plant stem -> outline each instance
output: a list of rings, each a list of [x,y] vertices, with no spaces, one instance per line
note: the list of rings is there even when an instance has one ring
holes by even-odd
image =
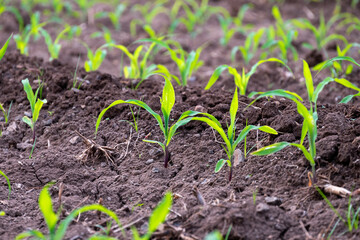
[[[232,155],[230,159],[231,167],[230,165],[229,178],[229,182],[231,182],[232,178],[233,169],[232,164],[233,166],[233,160],[234,156]]]
[[[36,139],[35,130],[36,130],[35,127],[35,122],[33,125],[33,144],[34,144]]]
[[[164,163],[164,167],[167,168],[168,164],[168,163],[170,160],[171,155],[169,151],[168,150],[167,146],[165,146],[165,150]]]

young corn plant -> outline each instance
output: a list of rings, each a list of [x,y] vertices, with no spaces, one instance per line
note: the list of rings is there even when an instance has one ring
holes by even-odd
[[[170,73],[166,66],[162,65],[157,65],[158,73],[165,74],[168,78],[172,78],[181,86],[187,86],[187,81],[191,78],[193,73],[194,73],[205,63],[201,60],[199,60],[200,55],[205,46],[199,47],[196,51],[192,51],[189,53],[182,49],[180,43],[173,41],[164,41],[157,39],[142,39],[141,41],[147,42],[152,42],[156,43],[160,46],[165,47],[170,55],[171,58],[175,63],[179,71],[180,77]],[[173,49],[169,46],[168,42],[174,44],[177,49]]]
[[[220,44],[223,46],[227,46],[229,42],[234,35],[237,31],[237,29],[233,27],[231,27],[232,23],[233,22],[231,16],[230,18],[226,18],[221,15],[218,15],[218,19],[223,33],[223,37],[220,38]]]
[[[0,62],[1,60],[4,56],[7,50],[8,45],[12,37],[12,33],[9,38],[7,40],[3,46],[0,50]]]
[[[148,49],[145,52],[141,60],[140,59],[141,54],[143,50],[144,49],[145,49],[144,45],[141,45],[137,47],[133,54],[128,50],[125,46],[121,45],[110,44],[109,46],[114,47],[122,51],[129,58],[130,62],[130,66],[125,66],[123,69],[123,73],[125,78],[136,79],[140,79],[140,80],[135,87],[136,90],[144,80],[155,74],[156,74],[156,65],[154,64],[147,66],[148,58],[149,58],[151,53],[156,45],[156,43],[152,43]]]
[[[105,44],[101,46],[94,52],[90,49],[86,43],[83,43],[83,44],[87,49],[87,54],[88,60],[84,62],[84,67],[87,72],[94,71],[96,71],[101,65],[106,56],[107,52],[104,48],[110,46],[107,44]]]
[[[14,40],[16,44],[17,49],[20,51],[20,54],[28,56],[28,45],[31,35],[32,34],[30,30],[30,26],[28,25],[27,25],[24,30],[23,32],[14,35]]]
[[[128,6],[124,3],[120,3],[122,4],[118,4],[113,12],[107,12],[103,11],[96,14],[95,15],[95,19],[104,18],[109,18],[116,31],[120,31],[121,29],[120,19],[125,11],[127,7]]]
[[[245,65],[245,66],[249,66],[250,62],[255,56],[258,51],[259,45],[262,37],[266,29],[262,28],[261,27],[258,31],[254,32],[252,32],[248,35],[247,36],[245,41],[244,46],[238,46],[233,48],[231,52],[231,60],[233,64],[236,62],[236,55],[239,50],[240,52],[244,61]]]
[[[348,67],[344,68],[342,59],[338,61],[334,61],[333,60],[332,65],[327,66],[328,69],[329,67],[333,78],[343,77],[342,76],[351,74],[353,70],[353,66],[354,65],[350,64],[346,66]],[[356,43],[349,43],[342,51],[339,45],[337,45],[337,52],[338,56],[336,57],[346,57],[347,53],[353,48],[356,47],[360,48],[360,44]],[[327,62],[328,61],[323,61],[325,62],[320,63],[313,67],[313,70],[318,70],[323,69],[323,67]]]
[[[34,41],[37,41],[40,37],[41,36],[40,31],[44,26],[48,24],[48,22],[46,22],[40,23],[40,12],[36,12],[30,16],[30,32],[33,37]]]
[[[8,187],[8,192],[9,190],[8,195],[8,199],[10,199],[11,190],[11,186],[10,181],[8,177],[5,173],[0,170],[0,175],[4,177],[7,183]],[[3,216],[5,216],[5,212],[0,210],[0,217]]]
[[[233,167],[234,153],[239,143],[245,139],[244,150],[244,154],[246,159],[246,137],[248,133],[252,130],[259,130],[268,133],[273,134],[277,134],[277,131],[272,128],[268,126],[260,126],[248,125],[242,130],[237,138],[235,137],[236,123],[235,125],[236,120],[236,116],[238,109],[238,89],[236,86],[234,94],[231,104],[230,109],[230,124],[227,129],[227,134],[222,127],[220,123],[216,118],[209,114],[204,117],[193,117],[192,120],[202,121],[208,124],[212,128],[218,132],[225,142],[225,146],[223,146],[227,155],[228,159],[220,159],[216,165],[215,172],[219,172],[226,162],[230,169],[229,174],[229,183],[232,178]]]
[[[160,128],[164,135],[164,141],[162,142],[151,140],[144,139],[143,141],[160,145],[163,150],[164,154],[164,167],[167,168],[171,155],[168,147],[170,143],[172,138],[175,134],[178,128],[188,123],[192,119],[191,117],[201,113],[194,111],[187,111],[182,114],[178,120],[171,127],[169,126],[170,114],[172,109],[175,102],[175,92],[170,80],[168,77],[161,75],[165,78],[165,83],[162,94],[162,98],[160,99],[161,105],[162,117],[157,113],[152,110],[147,104],[139,100],[134,100],[132,99],[124,101],[125,100],[119,100],[115,101],[102,111],[99,115],[96,123],[95,136],[97,132],[103,116],[106,112],[106,111],[115,106],[121,104],[130,104],[138,106],[144,109],[152,115],[156,120]]]
[[[289,146],[293,146],[299,148],[303,153],[305,157],[309,162],[312,170],[309,184],[310,186],[317,181],[315,168],[316,148],[315,142],[317,137],[317,124],[318,116],[316,103],[320,93],[327,84],[334,81],[342,85],[346,86],[348,85],[348,81],[344,79],[336,79],[329,77],[326,78],[318,84],[316,88],[314,89],[313,79],[307,62],[303,59],[303,72],[308,94],[308,98],[310,105],[309,109],[302,103],[303,101],[301,97],[295,93],[281,89],[269,91],[264,93],[254,92],[248,95],[251,97],[258,95],[255,100],[251,103],[249,105],[253,104],[254,102],[263,97],[274,96],[284,97],[289,99],[296,103],[298,113],[304,118],[303,122],[300,143],[279,142],[262,148],[250,154],[260,156],[271,154],[279,151]],[[308,136],[309,148],[307,149],[304,145],[304,141],[307,135]]]
[[[52,39],[50,35],[45,29],[41,29],[39,30],[43,37],[44,37],[46,45],[47,45],[49,53],[50,53],[50,57],[49,61],[51,61],[54,59],[58,59],[61,48],[61,44],[59,44],[60,39],[70,30],[70,27],[67,27],[59,33],[54,42]]]
[[[101,37],[105,40],[105,44],[112,45],[110,44],[115,44],[115,40],[112,39],[112,35],[110,30],[108,28],[104,27],[102,28],[102,32],[95,32],[90,35],[90,38],[97,38]],[[111,48],[113,47],[109,46],[109,50],[111,50]]]
[[[152,25],[154,18],[160,14],[166,14],[167,16],[168,10],[164,5],[168,0],[156,0],[155,2],[151,1],[149,1],[144,4],[135,4],[132,8],[131,10],[136,12],[140,12],[142,19],[133,19],[130,23],[130,30],[131,36],[135,37],[137,33],[136,34],[136,29],[137,25],[144,25],[149,24],[147,25]]]
[[[54,213],[52,200],[48,189],[51,184],[47,184],[41,191],[40,193],[38,202],[40,210],[44,218],[46,225],[48,229],[48,233],[46,234],[38,230],[31,230],[18,234],[15,239],[18,240],[32,238],[30,239],[49,240],[59,240],[64,239],[68,227],[71,223],[77,217],[84,212],[97,211],[105,214],[115,221],[120,228],[121,224],[116,214],[112,211],[106,208],[99,204],[88,205],[78,208],[74,210],[64,219],[60,222],[60,217],[61,211],[55,212]]]
[[[24,87],[24,89],[27,95],[27,98],[30,104],[32,115],[32,119],[26,116],[24,116],[21,120],[31,127],[31,129],[33,133],[33,143],[35,146],[36,138],[35,132],[36,128],[36,123],[38,119],[40,111],[43,105],[43,104],[47,103],[46,99],[40,100],[42,99],[37,98],[39,90],[39,87],[36,91],[34,95],[34,93],[28,79],[27,78],[21,81]]]
[[[1,103],[0,101],[0,109],[3,113],[5,122],[5,125],[7,125],[9,120],[9,116],[11,111],[12,101],[10,104],[8,110],[5,109]],[[2,127],[0,124],[0,138],[2,135]]]
[[[168,194],[167,192],[162,200],[153,211],[149,219],[148,228],[147,232],[145,235],[141,236],[140,235],[135,227],[131,228],[133,235],[133,239],[136,240],[149,240],[151,236],[166,219],[166,218],[170,211],[172,204],[172,195],[169,191]]]
[[[325,18],[323,14],[320,15],[320,20],[319,25],[318,27],[314,26],[309,20],[305,19],[296,19],[292,20],[293,25],[298,28],[303,29],[310,30],[313,34],[315,38],[317,47],[316,45],[317,50],[321,51],[324,50],[325,46],[331,41],[338,40],[342,41],[346,46],[348,42],[347,40],[343,35],[337,34],[329,34],[329,31],[332,26],[339,20],[345,16],[343,14],[339,14],[335,15],[328,20],[328,22],[325,21]],[[308,43],[304,46],[308,47],[312,49],[313,47]]]
[[[220,76],[223,71],[228,70],[229,74],[231,74],[234,78],[235,84],[240,90],[240,95],[246,95],[247,86],[251,76],[254,74],[258,66],[266,62],[277,62],[282,64],[287,67],[291,73],[291,69],[282,61],[276,58],[268,58],[270,59],[262,60],[258,61],[256,64],[252,66],[251,70],[247,73],[245,73],[245,68],[242,69],[242,71],[241,75],[238,73],[236,69],[227,65],[222,65],[216,68],[214,72],[208,82],[205,88],[205,90],[207,90],[211,88],[211,87],[217,80]]]

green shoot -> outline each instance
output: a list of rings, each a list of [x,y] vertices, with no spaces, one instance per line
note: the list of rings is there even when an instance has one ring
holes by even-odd
[[[170,209],[172,205],[172,195],[169,191],[168,194],[167,192],[162,200],[153,211],[149,219],[148,229],[146,234],[145,235],[140,237],[139,233],[138,232],[135,227],[131,228],[133,235],[133,239],[136,240],[149,240],[151,236],[166,219],[166,218],[170,211]]]
[[[157,113],[152,110],[147,104],[139,100],[134,100],[132,99],[124,101],[125,100],[119,100],[115,101],[102,111],[99,115],[96,123],[95,136],[96,134],[102,118],[108,109],[120,104],[130,104],[138,106],[144,109],[152,115],[156,120],[160,128],[164,135],[164,141],[162,142],[151,140],[144,139],[143,141],[160,145],[163,150],[164,154],[164,166],[166,169],[170,160],[170,154],[168,146],[172,138],[175,134],[178,128],[188,123],[192,119],[191,117],[199,114],[199,112],[193,111],[187,111],[183,113],[177,121],[171,127],[169,126],[170,114],[172,109],[175,102],[175,92],[170,80],[168,77],[162,75],[165,80],[165,84],[163,89],[162,98],[160,99],[161,105],[161,110],[163,114],[163,118]]]
[[[102,48],[109,46],[108,44],[105,44],[96,49],[95,53],[90,49],[86,43],[83,43],[83,44],[87,49],[87,54],[88,60],[84,62],[84,67],[87,72],[94,71],[96,71],[101,65],[107,53],[108,52],[104,49]]]
[[[242,130],[237,138],[235,138],[236,123],[235,125],[237,110],[238,112],[238,88],[236,87],[229,111],[230,113],[230,124],[227,130],[227,134],[217,119],[210,114],[206,114],[205,117],[193,117],[192,120],[196,120],[201,121],[207,123],[211,127],[218,132],[225,142],[225,146],[223,146],[227,155],[228,159],[220,159],[216,165],[215,172],[219,172],[226,162],[230,169],[229,174],[229,183],[232,178],[234,154],[238,144],[245,139],[248,133],[252,130],[259,130],[268,133],[273,134],[277,134],[276,130],[268,126],[260,126],[248,125]],[[246,148],[246,145],[243,146]],[[243,151],[246,152],[246,149]]]
[[[40,37],[40,29],[45,26],[48,22],[46,22],[40,23],[40,12],[36,12],[30,16],[30,23],[31,21],[30,28],[30,32],[33,37],[34,41],[37,41]]]
[[[42,100],[37,98],[39,90],[39,88],[36,90],[35,95],[32,89],[28,79],[23,79],[22,82],[25,91],[27,95],[27,98],[30,104],[32,115],[32,119],[26,116],[24,116],[21,120],[31,127],[31,129],[33,133],[33,144],[35,144],[36,137],[35,134],[35,126],[36,122],[38,119],[40,111],[43,105],[43,104],[47,103],[46,99]]]
[[[83,81],[80,81],[78,84],[78,80],[77,73],[80,60],[80,55],[78,58],[76,67],[73,78],[73,83],[72,88],[79,89],[80,89],[81,85],[82,85]]]
[[[37,239],[44,240],[52,239],[50,240],[59,240],[64,239],[66,232],[68,227],[74,219],[82,213],[92,211],[96,211],[104,213],[114,220],[117,224],[121,227],[120,221],[114,212],[98,204],[87,205],[76,209],[71,212],[67,217],[60,222],[60,212],[57,213],[53,211],[53,205],[50,194],[48,189],[51,185],[51,183],[45,186],[40,193],[38,202],[40,210],[43,215],[49,233],[46,235],[38,230],[31,230],[21,233],[15,237],[16,240],[24,239],[30,237]]]
[[[174,50],[170,47],[167,42],[163,41],[160,39],[142,39],[141,41],[148,42],[152,42],[166,48],[171,58],[176,64],[179,71],[180,77],[170,73],[170,71],[163,65],[158,65],[158,73],[165,74],[168,78],[172,78],[181,86],[187,86],[187,81],[191,78],[192,74],[198,70],[203,64],[203,61],[199,60],[200,55],[204,47],[199,47],[196,51],[192,51],[189,53],[182,49],[180,44],[174,41],[170,42],[178,48]]]
[[[68,32],[70,29],[70,27],[66,27],[64,30],[59,33],[54,42],[53,42],[51,37],[49,33],[46,30],[42,29],[39,30],[43,37],[44,37],[46,45],[47,45],[49,53],[50,53],[50,57],[49,61],[51,61],[54,59],[58,59],[61,47],[61,44],[59,44],[60,39],[62,38],[64,34]]]
[[[115,44],[115,40],[112,39],[112,35],[110,30],[108,28],[104,27],[101,29],[104,31],[100,32],[95,32],[90,35],[91,39],[92,38],[104,37],[102,38],[104,39],[106,44],[111,45],[111,44]],[[109,46],[109,50],[111,50],[111,48],[113,47]]]
[[[315,161],[316,155],[316,146],[315,142],[317,137],[317,127],[316,123],[318,119],[317,108],[316,104],[318,97],[320,93],[327,84],[333,81],[345,86],[348,86],[348,81],[344,79],[336,79],[329,77],[325,79],[318,84],[315,89],[314,86],[312,76],[308,65],[306,61],[303,61],[303,72],[307,89],[309,102],[310,104],[310,109],[307,109],[305,105],[301,102],[303,101],[301,97],[295,93],[283,90],[282,89],[269,91],[264,93],[253,92],[248,96],[251,97],[258,95],[256,99],[251,103],[249,105],[253,104],[258,99],[263,97],[274,96],[284,97],[289,99],[295,102],[297,106],[297,111],[304,119],[302,127],[302,131],[301,135],[300,144],[284,142],[280,142],[267,146],[256,151],[250,154],[261,156],[271,154],[279,151],[289,146],[294,146],[300,149],[303,153],[305,157],[309,162],[312,168],[312,172],[313,182],[316,183]],[[309,150],[303,145],[306,135],[308,136]]]
[[[5,179],[7,183],[9,192],[8,193],[8,200],[10,198],[11,190],[11,185],[8,177],[5,173],[0,170],[0,175],[2,175]]]
[[[145,49],[143,45],[138,46],[134,52],[133,55],[125,46],[121,45],[117,45],[111,44],[108,46],[114,47],[122,51],[122,52],[126,54],[130,61],[130,66],[125,66],[123,69],[124,77],[127,78],[136,79],[140,79],[139,83],[136,85],[135,89],[137,89],[143,81],[156,73],[156,65],[154,64],[147,66],[147,61],[151,53],[156,45],[156,43],[152,43],[145,53],[144,54],[142,60],[140,60],[140,56],[143,49]]]
[[[255,55],[257,53],[260,42],[261,39],[265,31],[265,29],[261,27],[258,31],[250,33],[247,37],[243,46],[234,47],[231,52],[231,57],[232,63],[235,63],[236,55],[236,54],[239,50],[241,54],[246,66],[248,66]]]
[[[3,46],[0,50],[0,60],[3,58],[6,52],[7,48],[12,36],[12,33],[10,36]]]
[[[25,27],[24,31],[20,34],[15,34],[14,36],[14,40],[16,44],[17,48],[20,52],[20,54],[28,56],[28,45],[31,35],[30,27],[29,25]]]
[[[8,12],[12,13],[15,17],[19,25],[19,32],[22,32],[24,28],[24,21],[22,16],[20,12],[16,7],[12,6],[6,6],[6,4],[2,1],[1,0],[0,7],[0,15],[4,12]]]
[[[123,121],[127,122],[134,128],[137,133],[138,131],[138,124],[137,124],[139,116],[140,110],[142,108],[139,108],[139,110],[136,115],[138,116],[136,117],[135,118],[135,114],[131,107],[132,106],[128,106],[130,107],[131,114],[132,112],[133,123],[127,120],[120,120],[120,122]]]
[[[218,19],[222,30],[223,32],[223,36],[220,40],[220,44],[223,46],[227,46],[230,40],[236,32],[238,30],[235,28],[231,28],[232,20],[232,18],[225,18],[221,15],[218,15]]]
[[[0,104],[0,109],[3,113],[5,121],[5,124],[7,124],[9,120],[9,116],[11,111],[12,101],[9,106],[9,109],[7,110],[6,111],[1,103]]]
[[[240,89],[240,95],[245,95],[246,93],[247,86],[251,76],[254,74],[258,66],[266,62],[277,62],[282,64],[287,67],[290,72],[291,72],[290,68],[282,61],[276,58],[268,58],[270,59],[262,60],[258,61],[256,64],[252,66],[251,70],[247,73],[245,73],[245,68],[242,69],[242,74],[240,75],[235,68],[231,67],[227,65],[222,65],[216,68],[214,72],[208,82],[205,88],[205,90],[207,90],[211,88],[211,87],[217,80],[220,76],[223,71],[228,70],[230,74],[234,76],[235,85]]]
[[[119,31],[121,30],[120,19],[125,11],[127,6],[126,4],[122,3],[120,4],[118,4],[113,12],[102,12],[95,14],[95,19],[107,17],[109,18],[115,29],[115,30]]]

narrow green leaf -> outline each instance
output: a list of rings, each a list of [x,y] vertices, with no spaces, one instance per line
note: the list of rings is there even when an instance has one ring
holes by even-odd
[[[39,113],[43,105],[43,104],[47,103],[47,101],[45,98],[44,100],[38,99],[35,105],[34,111],[33,114],[33,121],[31,122],[36,123],[37,120],[39,116]]]
[[[9,189],[8,198],[10,198],[11,190],[11,185],[9,179],[5,173],[0,170],[0,175],[2,175],[5,179],[8,185],[8,191]]]
[[[218,160],[218,161],[215,168],[215,173],[219,172],[225,164],[227,161],[223,159],[222,159]]]
[[[53,207],[51,197],[48,191],[48,189],[50,185],[49,184],[45,186],[40,193],[39,200],[39,207],[44,217],[46,223],[48,227],[51,236],[52,235],[56,232],[55,231],[56,225],[58,221],[58,217],[54,211],[53,212]]]
[[[166,193],[163,199],[154,210],[151,215],[149,219],[149,227],[148,231],[149,233],[153,233],[165,220],[169,212],[172,205],[172,195],[169,191],[168,193]]]
[[[9,43],[11,38],[12,38],[12,33],[10,36],[3,46],[0,50],[0,60],[2,59],[5,54]]]
[[[281,150],[290,145],[290,143],[286,142],[279,142],[274,144],[266,146],[256,151],[251,153],[251,155],[262,156],[272,154],[277,152]]]
[[[24,87],[24,89],[27,95],[27,97],[31,107],[31,111],[34,112],[35,104],[36,99],[33,91],[30,84],[28,79],[27,78],[23,80],[22,79],[22,83]]]
[[[30,126],[33,131],[33,123],[31,119],[26,116],[25,115],[22,119],[22,121]]]
[[[313,97],[314,88],[313,83],[313,81],[310,69],[308,64],[304,59],[303,61],[303,73],[305,80],[308,94],[309,100],[310,101],[312,101]]]
[[[164,152],[165,152],[165,145],[161,142],[153,140],[143,139],[144,142],[153,143],[157,144],[161,146]]]
[[[217,67],[212,75],[209,80],[205,88],[205,90],[206,90],[210,89],[213,84],[214,84],[221,74],[222,72],[229,68],[229,66],[227,65],[222,65],[218,67]]]
[[[168,130],[168,125],[171,111],[175,102],[175,92],[173,87],[169,79],[165,76],[163,76],[165,80],[165,84],[163,89],[161,101],[161,108],[164,118],[165,130],[166,134]]]

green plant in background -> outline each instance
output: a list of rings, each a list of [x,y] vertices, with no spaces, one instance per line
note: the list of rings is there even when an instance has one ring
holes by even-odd
[[[135,4],[131,9],[131,10],[136,12],[140,12],[142,19],[133,19],[130,23],[130,30],[131,36],[135,37],[136,35],[136,29],[137,25],[147,25],[145,24],[151,25],[155,17],[162,13],[167,15],[168,9],[163,5],[169,1],[167,0],[156,0],[155,2],[151,1],[149,1],[144,4]]]
[[[11,186],[10,181],[8,177],[5,173],[0,170],[0,175],[2,175],[5,179],[7,183],[9,192],[8,193],[8,199],[10,198],[11,190]],[[3,216],[5,216],[5,212],[0,210],[0,217]]]
[[[40,111],[43,105],[43,104],[47,103],[46,99],[40,100],[42,99],[37,98],[39,90],[39,88],[36,90],[35,95],[32,89],[28,79],[27,78],[21,81],[24,87],[24,89],[27,95],[27,98],[30,104],[32,115],[32,119],[26,116],[24,116],[21,120],[30,126],[33,133],[33,143],[35,147],[36,137],[35,133],[36,131],[35,126],[36,122],[38,119]]]
[[[144,139],[143,141],[151,143],[155,143],[160,145],[163,150],[164,154],[164,167],[166,168],[170,159],[170,154],[168,146],[172,138],[175,134],[178,128],[182,126],[191,121],[191,117],[201,113],[194,111],[187,111],[182,114],[178,120],[171,127],[169,126],[170,114],[172,109],[175,102],[175,94],[174,89],[169,78],[165,76],[161,75],[165,80],[165,84],[163,89],[162,98],[160,99],[161,105],[161,110],[163,114],[163,118],[157,113],[152,110],[147,104],[139,100],[134,100],[132,99],[124,101],[125,100],[119,100],[115,101],[102,111],[99,115],[96,124],[95,136],[96,134],[102,118],[106,111],[111,108],[117,105],[126,103],[138,106],[144,109],[152,115],[156,120],[160,128],[164,135],[164,141],[162,142],[151,140]]]
[[[51,61],[54,59],[58,59],[61,47],[61,44],[59,44],[60,39],[70,30],[70,27],[67,27],[59,33],[56,38],[55,41],[52,41],[52,39],[50,35],[45,29],[41,29],[39,30],[43,37],[44,37],[46,45],[47,45],[49,53],[50,53],[50,57],[49,61]]]
[[[64,28],[70,28],[69,31],[66,32],[62,38],[69,40],[73,40],[75,36],[76,37],[79,37],[81,35],[82,31],[81,27],[76,25],[74,25],[64,24]]]
[[[12,36],[12,33],[0,50],[0,62],[1,60],[4,56],[7,50],[7,48]]]
[[[226,234],[225,238],[223,238],[222,234],[217,230],[214,231],[210,233],[205,236],[204,240],[228,240],[232,229],[232,225],[230,225]]]
[[[169,78],[173,78],[180,86],[187,86],[187,81],[191,78],[193,73],[194,73],[203,65],[203,61],[199,59],[201,53],[205,46],[202,46],[196,49],[196,51],[192,51],[189,53],[182,49],[180,43],[173,41],[164,41],[156,39],[143,39],[140,41],[146,41],[153,42],[161,46],[166,48],[171,58],[178,68],[180,77],[170,73],[166,66],[162,65],[157,65],[159,70],[156,72],[164,74]],[[168,43],[174,44],[177,49],[171,48]]]
[[[220,123],[216,118],[209,114],[206,115],[206,117],[193,117],[192,120],[196,120],[201,121],[207,123],[211,127],[218,132],[223,139],[225,143],[224,149],[227,155],[228,159],[220,159],[216,165],[215,172],[219,172],[226,162],[230,169],[229,176],[229,182],[232,178],[233,165],[234,157],[234,153],[237,147],[237,145],[245,139],[244,148],[244,155],[246,159],[246,137],[248,133],[252,130],[259,130],[268,133],[273,134],[277,134],[276,130],[268,126],[260,126],[248,125],[242,130],[237,138],[235,138],[236,124],[236,116],[238,109],[238,89],[236,86],[234,94],[229,111],[230,115],[230,124],[227,129],[227,135]]]
[[[348,65],[344,70],[343,65],[343,61],[341,60],[337,61],[333,61],[332,64],[332,65],[327,66],[328,69],[329,67],[332,74],[332,77],[340,77],[344,75],[348,75],[352,73],[353,69],[353,65]],[[356,43],[349,43],[342,51],[339,45],[337,45],[337,57],[346,57],[347,54],[350,49],[356,47],[360,48],[360,44]],[[328,61],[323,61],[325,62],[320,63],[313,67],[313,70],[318,70],[323,69],[323,67],[327,62]]]
[[[301,29],[305,29],[310,30],[313,34],[315,38],[316,42],[316,47],[318,51],[324,50],[325,46],[331,41],[336,40],[341,40],[346,46],[348,41],[347,40],[343,35],[337,34],[329,34],[329,31],[331,28],[335,23],[346,15],[342,14],[337,14],[332,17],[326,22],[323,14],[320,14],[319,26],[317,27],[312,24],[308,19],[294,19],[291,21],[293,25]],[[307,43],[305,46],[311,49],[313,48],[311,44]]]
[[[327,84],[334,81],[347,87],[349,82],[344,79],[336,79],[328,77],[319,83],[314,90],[314,86],[311,73],[307,62],[303,59],[303,72],[307,89],[310,106],[309,110],[302,102],[303,101],[301,97],[295,93],[281,89],[269,91],[264,93],[258,92],[254,92],[248,95],[251,97],[258,95],[255,100],[251,103],[249,105],[253,104],[254,102],[263,97],[272,96],[276,96],[288,98],[296,103],[298,113],[304,118],[302,128],[300,143],[279,142],[262,148],[250,154],[260,156],[271,154],[279,151],[289,146],[294,146],[300,149],[310,164],[312,169],[312,173],[311,182],[316,183],[315,159],[316,157],[316,146],[315,142],[317,137],[317,125],[316,125],[318,118],[317,107],[316,103],[320,93]],[[304,146],[304,142],[306,135],[308,136],[309,150]]]
[[[236,55],[239,50],[241,54],[245,64],[245,66],[249,66],[250,62],[255,56],[258,51],[259,45],[262,37],[265,31],[265,28],[261,28],[255,32],[252,32],[248,35],[247,36],[245,41],[244,46],[237,46],[232,49],[231,54],[231,60],[233,64],[236,62]]]
[[[120,19],[125,11],[127,7],[127,4],[125,3],[120,3],[122,4],[118,4],[113,12],[109,12],[103,11],[95,14],[95,19],[104,18],[109,18],[111,22],[115,29],[115,30],[120,31],[121,29]]]
[[[287,63],[288,53],[291,51],[293,58],[294,62],[298,60],[298,54],[295,48],[292,44],[292,41],[297,38],[298,33],[296,30],[290,29],[289,28],[289,22],[284,22],[279,9],[276,5],[272,9],[272,13],[276,21],[276,33],[278,40],[275,41],[280,51],[280,55],[282,60]]]
[[[147,66],[147,62],[150,55],[156,45],[154,41],[150,46],[145,52],[142,59],[140,61],[140,56],[144,48],[145,48],[143,44],[137,47],[133,54],[124,46],[122,45],[116,45],[114,44],[108,45],[114,47],[120,50],[124,53],[126,54],[130,61],[130,66],[125,66],[123,69],[124,77],[127,78],[136,79],[140,79],[139,84],[138,82],[134,89],[137,89],[143,81],[156,73],[156,65],[154,64]]]
[[[218,19],[223,33],[223,37],[220,38],[220,44],[223,46],[227,46],[230,40],[237,31],[237,29],[236,28],[232,28],[231,26],[233,22],[232,18],[225,18],[221,15],[218,15]]]
[[[8,110],[5,110],[5,109],[1,103],[0,104],[0,109],[3,113],[5,122],[5,124],[7,124],[9,120],[9,116],[11,111],[12,101],[9,106]]]
[[[168,194],[167,192],[162,200],[153,211],[149,219],[148,228],[146,235],[140,236],[136,228],[134,227],[131,228],[133,235],[133,239],[136,240],[146,240],[150,239],[151,236],[166,219],[166,218],[170,211],[172,204],[172,195],[169,191]]]
[[[40,23],[40,12],[34,12],[30,17],[30,32],[33,37],[34,41],[37,41],[40,37],[40,29],[45,26],[45,25],[49,23],[47,22]]]
[[[31,36],[30,25],[26,26],[23,32],[14,35],[14,40],[16,44],[17,49],[20,51],[20,54],[28,56],[28,44]]]
[[[19,32],[22,32],[24,28],[24,21],[22,16],[20,12],[16,7],[12,6],[8,6],[6,2],[1,1],[0,4],[0,15],[5,12],[9,12],[13,14],[15,17],[19,25]]]
[[[104,41],[105,39],[105,44],[106,44],[110,45],[108,46],[109,50],[113,47],[109,46],[112,44],[115,44],[115,40],[112,39],[112,35],[110,30],[108,28],[104,27],[102,27],[102,32],[95,32],[90,35],[90,38],[94,38],[103,37]]]
[[[107,44],[105,44],[96,49],[94,53],[90,48],[89,48],[87,44],[83,42],[82,44],[87,48],[87,56],[88,60],[84,62],[84,67],[87,72],[94,71],[96,71],[101,65],[106,56],[107,52],[104,48],[110,46]]]
[[[44,218],[46,225],[48,229],[48,235],[43,233],[38,230],[31,230],[18,234],[15,239],[18,240],[28,238],[44,240],[59,240],[64,239],[66,232],[68,227],[75,218],[82,213],[92,211],[96,211],[104,213],[112,219],[121,227],[120,221],[114,212],[98,204],[87,205],[74,210],[64,219],[60,223],[60,217],[61,211],[55,212],[53,210],[53,206],[50,194],[48,188],[54,183],[50,183],[43,188],[40,193],[38,202],[40,210]]]
[[[228,70],[229,72],[234,78],[235,85],[240,89],[240,95],[245,95],[246,93],[247,86],[251,76],[254,74],[258,66],[266,62],[277,62],[282,64],[287,67],[290,72],[292,70],[282,61],[276,58],[270,58],[268,59],[259,61],[254,65],[252,66],[251,70],[247,73],[245,73],[245,68],[242,69],[242,74],[240,75],[235,68],[231,67],[227,65],[222,65],[216,68],[214,72],[208,82],[205,88],[205,90],[207,90],[211,88],[211,87],[217,80],[220,76],[223,71]]]

